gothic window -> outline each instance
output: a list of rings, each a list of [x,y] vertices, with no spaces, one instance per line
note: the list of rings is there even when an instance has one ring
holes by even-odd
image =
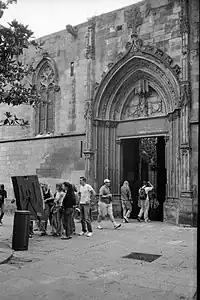
[[[36,114],[37,130],[37,134],[53,133],[54,129],[54,108],[55,104],[56,84],[55,72],[53,67],[47,60],[42,63],[42,64],[38,71],[37,76],[37,88],[40,93],[42,100],[40,104],[37,108]]]

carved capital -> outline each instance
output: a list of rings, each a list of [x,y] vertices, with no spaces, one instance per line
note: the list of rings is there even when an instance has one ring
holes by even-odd
[[[175,109],[173,112],[168,114],[168,119],[170,122],[178,118],[180,118],[180,109]]]
[[[169,135],[166,135],[164,136],[165,144],[167,144],[169,140]]]
[[[186,154],[190,153],[191,149],[191,148],[188,143],[186,144],[181,144],[180,148],[182,153],[182,154]]]
[[[118,122],[111,120],[106,120],[105,123],[105,127],[112,128],[116,128],[118,123]]]
[[[77,38],[78,32],[78,31],[77,27],[73,27],[73,26],[69,24],[67,25],[66,26],[67,32],[71,34],[74,38]]]
[[[122,140],[121,139],[117,139],[116,142],[117,145],[121,145],[122,144]]]
[[[94,150],[90,149],[86,149],[83,151],[85,158],[86,159],[92,160],[91,159],[93,158],[94,154]]]

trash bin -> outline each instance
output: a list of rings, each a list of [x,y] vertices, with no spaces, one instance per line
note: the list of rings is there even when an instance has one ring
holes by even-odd
[[[16,211],[14,217],[13,233],[12,240],[12,249],[16,251],[19,251],[28,250],[29,236],[30,216],[30,211]]]

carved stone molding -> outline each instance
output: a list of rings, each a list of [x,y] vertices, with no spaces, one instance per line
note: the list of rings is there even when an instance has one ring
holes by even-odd
[[[73,26],[69,24],[67,25],[66,26],[67,32],[71,34],[74,38],[77,38],[78,34],[78,30],[77,27],[73,27]]]
[[[156,77],[152,77],[152,82],[158,86],[161,91],[162,89],[162,93],[166,94],[164,98],[168,99],[168,95],[165,91],[164,86],[169,90],[170,96],[170,102],[172,98],[173,105],[178,108],[178,103],[179,99],[177,95],[177,91],[169,79],[166,75],[164,71],[157,66],[155,64],[145,60],[135,59],[135,63],[133,68],[132,69],[130,67],[130,73],[134,69],[136,73],[138,68],[139,69],[148,69],[153,75],[157,73],[157,79]],[[108,107],[108,103],[112,97],[113,93],[113,91],[111,91],[106,93],[104,97],[104,104],[102,105],[99,117],[103,119],[106,115],[106,111]],[[120,108],[118,104],[117,105],[118,98],[115,98],[115,111],[113,111],[113,114],[112,119],[116,119],[118,112],[120,112]],[[120,92],[120,96],[121,95],[119,99],[123,98],[125,100],[119,103],[123,104],[127,97],[127,93],[131,90],[127,87],[126,87],[123,95],[123,92]],[[120,84],[121,79],[119,74],[119,76],[115,82],[115,86],[112,86],[113,90],[117,88]],[[162,79],[162,84],[161,82],[158,78]],[[128,69],[126,73],[127,74],[129,73]],[[158,107],[160,107],[160,111],[162,110],[161,106]],[[145,74],[144,77],[145,79]]]
[[[181,34],[185,33],[189,33],[189,22],[188,5],[188,1],[186,0],[180,0],[181,9],[180,16],[180,32]]]
[[[182,153],[188,153],[188,151],[191,151],[191,148],[188,143],[184,144],[181,144],[180,148],[182,151]]]
[[[122,59],[123,55],[124,56],[123,52],[119,52],[117,55],[117,61],[121,59]]]
[[[178,118],[180,118],[180,109],[175,109],[173,112],[168,114],[168,119],[170,122],[177,119]]]
[[[114,64],[115,63],[112,62],[108,63],[108,69],[111,69]]]
[[[95,27],[96,23],[95,22],[95,18],[92,18],[89,22],[88,28],[88,32],[86,38],[86,50],[85,57],[88,59],[95,59]]]
[[[166,53],[161,50],[161,49],[157,48],[150,44],[144,45],[142,40],[137,37],[139,36],[135,33],[131,34],[132,41],[128,41],[125,46],[126,51],[124,53],[120,52],[117,57],[116,60],[115,64],[116,64],[122,60],[126,59],[126,56],[134,55],[136,53],[142,55],[149,55],[159,60],[167,67],[168,67],[177,79],[179,82],[180,78],[179,77],[181,70],[180,66],[177,64],[173,64],[173,59]],[[102,75],[102,80],[106,75],[109,70],[110,70],[109,68],[103,72]]]

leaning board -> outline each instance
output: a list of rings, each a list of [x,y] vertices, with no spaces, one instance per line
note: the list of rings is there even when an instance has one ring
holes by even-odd
[[[31,219],[37,219],[37,217],[44,219],[43,204],[43,200],[42,198],[40,186],[37,175],[29,175],[25,176],[17,176],[11,177],[16,201],[17,210],[29,210],[31,215]]]

